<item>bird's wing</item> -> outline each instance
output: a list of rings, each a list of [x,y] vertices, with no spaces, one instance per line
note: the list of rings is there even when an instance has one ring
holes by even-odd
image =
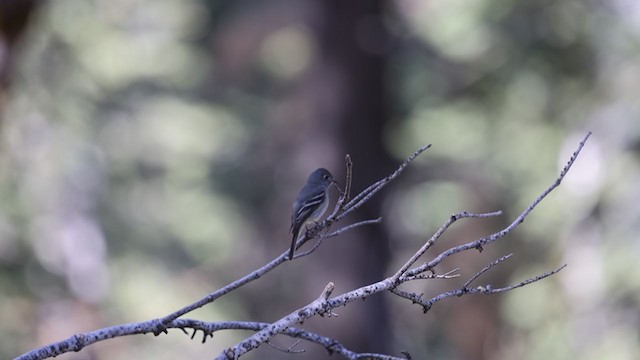
[[[307,218],[310,214],[314,212],[322,202],[326,193],[322,191],[305,200],[295,208],[295,212],[292,221],[293,224],[298,223],[303,219]]]

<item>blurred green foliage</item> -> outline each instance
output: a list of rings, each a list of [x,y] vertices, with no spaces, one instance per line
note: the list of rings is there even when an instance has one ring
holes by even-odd
[[[286,238],[290,201],[300,180],[292,175],[289,153],[301,152],[299,134],[315,125],[280,116],[284,113],[304,113],[305,106],[290,100],[292,89],[309,74],[320,56],[313,22],[315,1],[262,3],[217,1],[69,1],[40,2],[11,62],[11,86],[3,98],[0,167],[0,357],[7,358],[81,331],[162,316],[243,275],[286,248],[285,242],[264,240]],[[640,126],[637,90],[640,85],[639,5],[631,0],[604,2],[570,0],[560,1],[391,1],[382,22],[392,36],[387,48],[389,97],[394,109],[385,134],[386,149],[399,160],[427,142],[434,145],[412,168],[421,179],[403,182],[385,201],[385,225],[396,241],[393,252],[400,260],[454,212],[503,210],[510,220],[550,184],[588,129],[595,133],[564,182],[498,250],[516,253],[507,278],[493,278],[512,283],[567,262],[570,266],[552,279],[487,300],[499,308],[482,320],[455,321],[456,308],[470,304],[453,301],[424,317],[416,306],[392,300],[393,347],[412,352],[418,358],[466,359],[460,327],[488,325],[486,349],[476,359],[634,359],[640,351],[640,276],[638,235],[640,228]],[[177,331],[165,337],[120,339],[60,357],[65,359],[206,358],[244,333],[224,333],[203,347]],[[271,291],[265,295],[278,310],[265,318],[252,318],[258,307],[247,290],[197,312],[192,316],[212,321],[234,319],[272,320],[300,305],[305,297],[283,299]],[[456,235],[480,236],[498,227],[494,224],[477,227],[473,235],[460,231]],[[469,274],[493,259],[483,258],[467,263]],[[281,357],[276,350],[263,350],[253,358]],[[267,277],[292,293],[297,289],[289,282]],[[309,102],[322,92],[304,95]]]

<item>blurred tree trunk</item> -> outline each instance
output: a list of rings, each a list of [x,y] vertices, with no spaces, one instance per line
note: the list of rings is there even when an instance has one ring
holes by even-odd
[[[331,114],[336,124],[333,128],[339,153],[351,155],[354,162],[353,190],[359,191],[388,173],[392,163],[383,145],[384,130],[388,121],[387,91],[385,80],[387,34],[382,22],[385,2],[368,0],[358,1],[333,1],[318,1],[324,15],[319,34],[321,51],[320,58],[324,68],[333,74],[334,83],[326,86],[334,89],[340,95]],[[341,240],[341,247],[346,250],[335,255],[357,285],[364,285],[385,277],[390,258],[388,234],[381,230],[382,226],[369,226],[347,235],[350,239]],[[374,296],[358,306],[362,309],[358,314],[356,339],[350,340],[355,349],[388,353],[391,342],[389,315],[384,296]],[[374,218],[382,214],[381,207],[382,199],[379,195],[356,212],[359,219]]]
[[[10,62],[16,42],[24,32],[28,23],[30,17],[34,11],[37,3],[35,0],[4,0],[0,2],[0,92],[4,93],[8,87],[9,79],[9,72]],[[1,107],[3,102],[0,102]]]

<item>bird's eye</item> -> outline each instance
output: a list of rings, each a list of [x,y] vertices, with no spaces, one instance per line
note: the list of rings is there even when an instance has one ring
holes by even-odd
[[[325,174],[323,177],[326,181],[327,180],[329,179],[329,176]]]

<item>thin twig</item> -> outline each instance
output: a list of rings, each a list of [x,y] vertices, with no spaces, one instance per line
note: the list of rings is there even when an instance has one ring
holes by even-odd
[[[477,287],[478,291],[484,294],[494,294],[508,291],[516,289],[538,281],[553,275],[559,272],[565,268],[568,264],[564,264],[554,270],[547,272],[525,280],[519,283],[514,285],[501,288],[497,288],[495,289],[490,286],[482,287]]]
[[[286,353],[298,354],[306,352],[307,351],[303,349],[297,350],[293,350],[293,346],[294,347],[299,344],[302,340],[297,340],[297,341],[286,349],[276,345],[271,342],[272,341],[267,341],[266,344],[275,349],[281,352]]]
[[[345,210],[336,217],[336,221],[343,218],[359,207],[390,182],[399,176],[408,165],[418,156],[423,152],[431,147],[431,143],[420,148],[405,160],[393,173],[371,185],[357,195],[344,206]]]
[[[336,230],[328,234],[323,237],[325,239],[335,237],[345,232],[361,226],[380,223],[382,222],[382,217],[377,217],[379,218],[373,219],[365,220],[354,223]]]
[[[349,154],[348,153],[345,157],[346,167],[346,178],[345,182],[344,199],[345,201],[349,201],[351,193],[352,179],[352,170],[353,164],[351,158]]]
[[[468,288],[469,285],[480,276],[494,266],[505,260],[509,259],[513,254],[514,253],[510,253],[492,262],[486,266],[480,271],[470,278],[463,286],[463,288]]]
[[[324,240],[337,236],[345,232],[361,226],[373,224],[382,222],[382,218],[376,218],[378,219],[373,219],[361,221],[354,223],[336,230],[332,232],[322,236],[318,237],[312,248],[304,252],[297,253],[294,257],[295,259],[309,255],[315,251],[322,244]]]
[[[292,351],[293,348],[298,345],[301,341],[302,340],[298,340],[291,345],[287,348],[287,351]],[[303,352],[304,352],[304,349],[300,350]]]
[[[439,279],[451,279],[460,277],[460,274],[453,274],[456,272],[460,270],[460,268],[456,268],[443,274],[437,274],[432,272],[419,274],[413,277],[408,277],[404,280],[406,281],[418,280]]]

